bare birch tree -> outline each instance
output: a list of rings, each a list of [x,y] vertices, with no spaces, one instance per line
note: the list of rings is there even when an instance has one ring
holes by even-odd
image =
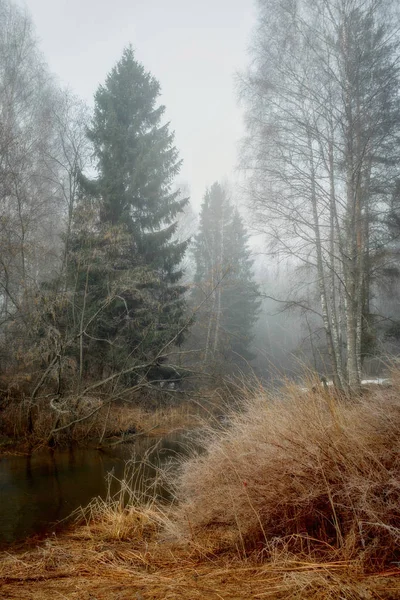
[[[16,318],[23,319],[26,328],[32,322],[27,316],[32,308],[33,297],[31,291],[36,288],[45,270],[50,270],[56,259],[54,255],[54,225],[59,219],[59,208],[54,186],[49,177],[49,173],[44,158],[54,138],[54,130],[51,115],[54,99],[55,85],[38,50],[30,18],[21,10],[6,0],[1,0],[0,5],[0,193],[1,197],[0,214],[0,296],[2,325]]]
[[[54,294],[44,290],[43,283],[53,284],[65,270],[72,216],[77,197],[78,172],[83,169],[88,157],[88,143],[85,133],[87,109],[70,94],[59,90],[38,49],[32,22],[27,14],[7,0],[0,0],[0,278],[0,331],[3,349],[2,369],[17,362],[22,369],[32,361],[29,371],[35,370],[40,362],[46,364],[51,347],[58,353],[60,337],[53,325],[48,326],[46,319],[53,309]]]
[[[63,244],[61,250],[61,259],[59,263],[60,278],[66,286],[66,274],[68,267],[69,246],[75,209],[79,198],[79,179],[81,175],[91,164],[92,148],[87,136],[86,132],[90,119],[90,112],[86,104],[68,90],[60,90],[57,94],[57,101],[53,104],[52,115],[54,131],[54,140],[45,157],[46,164],[49,172],[49,177],[60,199],[60,206],[62,217],[59,228],[63,235]]]
[[[357,390],[361,379],[363,334],[364,323],[368,317],[373,254],[382,241],[376,226],[388,208],[398,172],[398,138],[400,129],[399,86],[399,21],[395,6],[390,0],[277,0],[270,2],[259,0],[259,24],[253,49],[254,61],[242,88],[248,106],[247,119],[248,134],[244,144],[245,167],[250,171],[250,198],[259,226],[270,235],[271,244],[300,264],[305,264],[314,270],[320,298],[321,312],[334,381],[339,388]]]

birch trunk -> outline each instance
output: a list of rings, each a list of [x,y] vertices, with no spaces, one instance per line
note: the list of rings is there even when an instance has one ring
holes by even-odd
[[[369,155],[367,162],[364,176],[360,185],[360,201],[358,209],[358,229],[359,233],[358,256],[359,267],[357,297],[358,304],[357,309],[356,340],[356,347],[358,367],[360,378],[362,373],[362,351],[363,323],[369,313],[369,288],[370,284],[369,269],[369,221],[368,198],[371,176],[372,160]]]
[[[311,197],[313,218],[315,237],[315,244],[317,260],[318,283],[321,305],[323,322],[326,335],[328,351],[331,363],[333,379],[335,386],[341,388],[341,382],[338,373],[338,368],[333,341],[329,310],[328,301],[325,283],[324,265],[320,229],[317,202],[315,176],[314,156],[312,142],[310,134],[308,134],[308,141],[310,160],[310,169]]]
[[[340,337],[340,315],[338,319],[338,311],[340,313],[340,305],[338,305],[336,290],[336,281],[338,280],[340,286],[340,281],[337,276],[338,267],[336,258],[336,225],[337,219],[335,186],[334,173],[334,166],[333,145],[330,141],[329,146],[330,206],[330,291],[330,301],[332,328],[332,337],[333,349],[335,354],[337,373],[340,383],[340,387],[344,389],[346,386],[345,376],[343,370],[343,361]],[[339,236],[339,231],[337,233]]]
[[[357,337],[358,303],[359,299],[358,288],[358,268],[356,222],[355,216],[356,212],[356,207],[353,180],[353,171],[350,164],[348,168],[347,183],[347,249],[348,263],[345,268],[346,296],[346,326],[347,348],[347,368],[349,388],[353,391],[358,391],[360,387],[360,381],[359,362],[357,356]]]
[[[344,21],[342,44],[343,65],[346,78],[344,84],[345,101],[344,105],[345,111],[345,153],[346,175],[346,235],[344,269],[347,299],[346,314],[347,356],[347,367],[348,383],[351,391],[359,392],[361,381],[359,367],[359,362],[357,358],[357,311],[359,298],[357,290],[359,281],[358,274],[358,233],[357,228],[360,197],[357,193],[356,167],[361,168],[357,163],[357,141],[353,102],[353,85],[350,79],[351,67],[349,60],[351,53],[349,49],[348,23]]]

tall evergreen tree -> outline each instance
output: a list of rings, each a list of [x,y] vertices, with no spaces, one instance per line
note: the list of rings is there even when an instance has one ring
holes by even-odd
[[[238,210],[233,209],[225,191],[220,184],[214,183],[210,190],[206,192],[200,215],[200,230],[195,239],[193,251],[196,264],[195,284],[193,291],[193,301],[203,304],[198,318],[197,333],[204,346],[204,363],[217,361],[239,362],[253,358],[250,349],[253,336],[253,327],[258,314],[259,304],[259,291],[253,279],[251,254],[248,245],[248,237]]]
[[[80,296],[81,323],[90,321],[85,353],[88,359],[95,355],[101,369],[126,370],[133,361],[151,361],[168,341],[180,341],[185,309],[185,287],[179,284],[183,272],[179,268],[188,243],[174,241],[177,214],[183,210],[188,199],[181,199],[179,191],[171,191],[173,180],[180,167],[173,134],[169,130],[169,125],[162,123],[165,107],[156,105],[161,91],[159,84],[135,59],[132,48],[128,47],[95,96],[95,110],[88,136],[93,145],[97,168],[97,179],[81,178],[82,205],[91,210],[92,225],[87,228],[78,220],[75,229],[75,244],[70,244],[74,256],[72,276]]]
[[[230,352],[249,361],[254,357],[250,350],[254,335],[254,326],[258,316],[261,302],[259,298],[260,294],[258,287],[255,283],[252,270],[253,261],[248,245],[249,238],[238,210],[234,209],[231,221],[227,225],[225,244],[225,259],[227,266],[227,276],[223,290],[223,307],[222,324],[229,337],[229,348]]]

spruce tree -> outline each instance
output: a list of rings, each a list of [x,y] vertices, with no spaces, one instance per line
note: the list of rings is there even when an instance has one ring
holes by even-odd
[[[232,217],[228,224],[225,239],[225,259],[227,266],[227,274],[223,289],[223,313],[222,324],[229,337],[229,351],[234,355],[249,360],[255,357],[250,350],[254,335],[254,326],[258,316],[261,302],[259,298],[260,294],[258,287],[255,283],[252,271],[253,263],[248,245],[249,238],[238,210],[234,209]]]
[[[252,330],[259,311],[259,290],[253,279],[251,254],[248,245],[248,238],[239,212],[231,206],[226,192],[220,184],[214,183],[210,190],[206,192],[201,211],[199,232],[195,239],[193,250],[196,266],[196,271],[192,296],[194,302],[202,305],[195,330],[199,342],[204,348],[204,363],[209,364],[213,362],[221,363],[223,371],[227,368],[227,363],[240,363],[244,360],[250,360],[253,356],[250,351],[253,334]]]
[[[174,136],[163,121],[165,107],[157,104],[160,93],[159,83],[135,59],[132,48],[128,47],[95,95],[95,110],[88,136],[93,145],[98,177],[91,179],[81,176],[82,205],[94,212],[93,224],[89,228],[90,236],[78,219],[75,228],[75,244],[71,244],[73,255],[71,281],[75,282],[81,313],[85,312],[83,323],[96,314],[87,332],[85,354],[89,362],[95,357],[101,371],[125,370],[138,361],[151,361],[169,341],[180,343],[184,320],[186,288],[179,283],[183,273],[179,268],[188,243],[173,240],[176,227],[175,217],[184,209],[187,199],[181,199],[179,191],[171,191],[173,180],[180,167],[177,150],[173,144]]]

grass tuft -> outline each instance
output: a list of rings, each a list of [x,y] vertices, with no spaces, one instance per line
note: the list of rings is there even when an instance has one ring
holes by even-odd
[[[263,561],[290,552],[310,559],[354,563],[376,570],[400,561],[400,396],[398,387],[372,392],[354,400],[338,397],[327,391],[305,392],[292,384],[278,393],[258,392],[249,394],[244,412],[232,415],[230,426],[224,430],[214,431],[203,453],[185,462],[175,487],[178,503],[175,513],[174,533],[207,554],[233,550],[242,558],[256,552]]]

